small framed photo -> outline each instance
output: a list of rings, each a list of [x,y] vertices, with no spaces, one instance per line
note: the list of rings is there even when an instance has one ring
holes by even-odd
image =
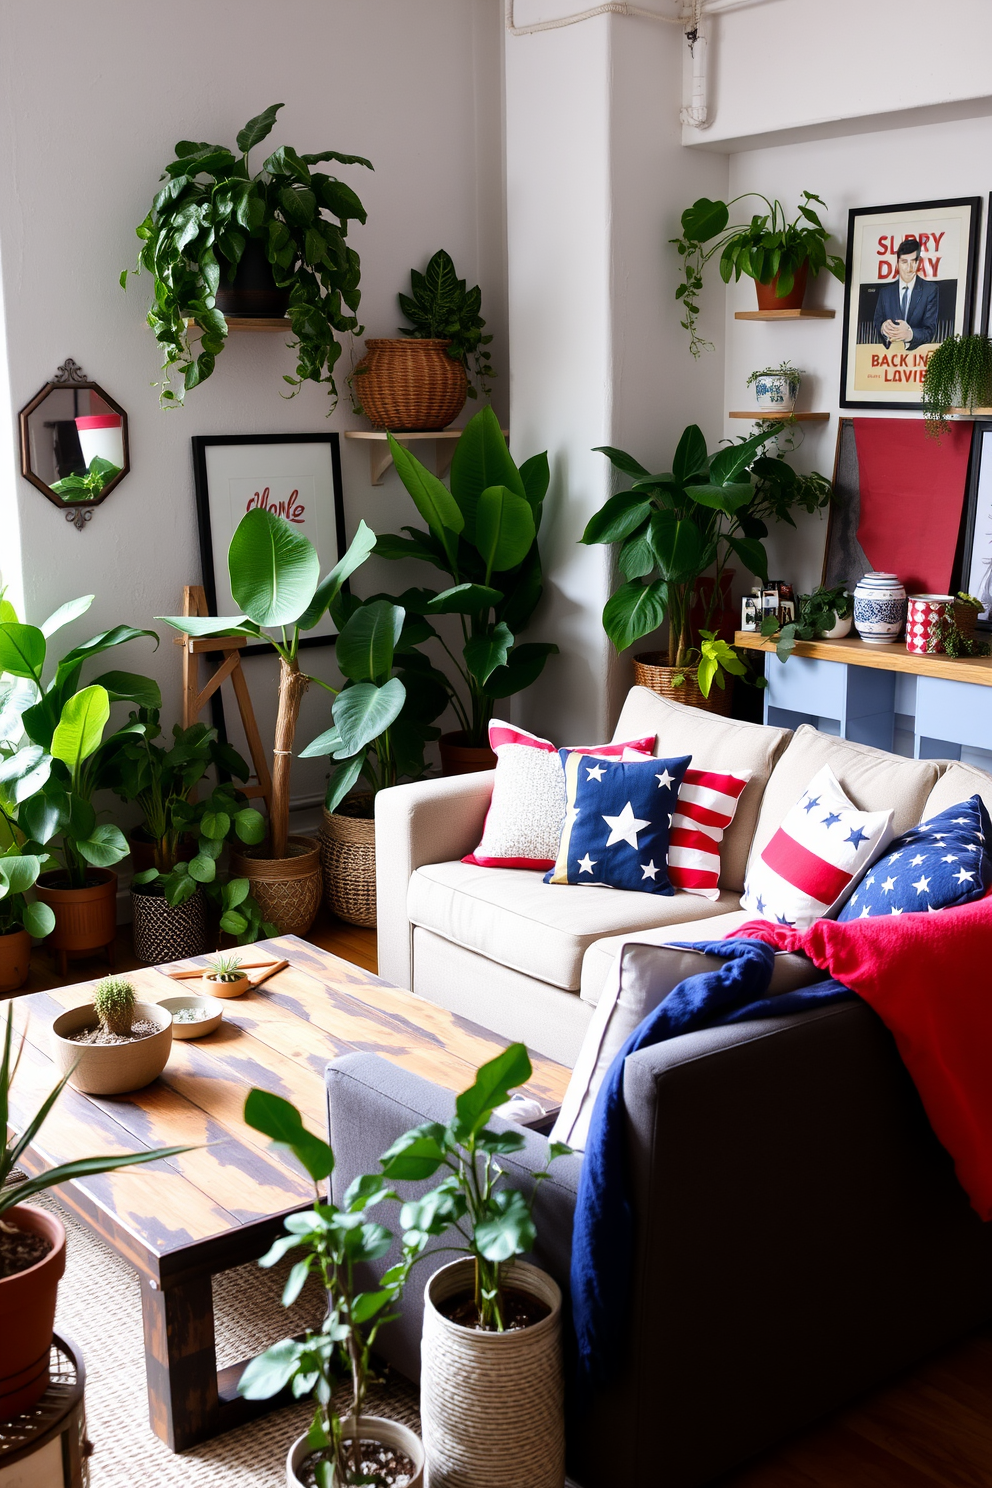
[[[992,420],[975,420],[965,515],[960,588],[983,601],[978,623],[985,630],[992,629]]]
[[[233,533],[247,512],[262,506],[284,517],[313,543],[320,557],[322,575],[335,565],[345,548],[344,522],[338,433],[196,436],[192,440],[195,488],[203,586],[211,615],[238,614],[229,583],[228,550]],[[325,645],[335,640],[335,626],[328,615],[300,641],[301,647]],[[265,654],[271,650],[267,642],[246,646],[241,655]]]
[[[760,599],[752,595],[747,595],[742,598],[741,630],[747,632],[759,631],[762,617]]]
[[[910,204],[852,209],[849,213],[840,402],[844,407],[919,409],[922,380],[931,351],[951,335],[971,332],[981,210],[979,196]]]

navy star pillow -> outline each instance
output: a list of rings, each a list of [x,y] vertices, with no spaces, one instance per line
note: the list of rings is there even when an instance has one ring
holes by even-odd
[[[842,922],[879,915],[934,911],[964,904],[983,897],[992,881],[992,860],[989,855],[990,818],[978,794],[944,811],[896,838],[887,854],[878,860],[837,917]]]
[[[679,790],[692,756],[631,762],[592,758],[562,749],[560,753],[566,782],[566,812],[555,867],[545,875],[545,882],[556,884],[587,884],[673,896],[675,892],[667,872],[670,830]]]

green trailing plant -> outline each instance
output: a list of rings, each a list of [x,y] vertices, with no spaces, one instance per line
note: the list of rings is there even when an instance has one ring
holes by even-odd
[[[236,151],[206,142],[178,141],[150,210],[136,231],[142,245],[134,274],[146,269],[154,279],[154,303],[146,318],[164,355],[161,401],[165,407],[182,403],[185,393],[211,376],[229,330],[215,299],[223,276],[232,282],[249,242],[259,244],[272,270],[276,286],[290,291],[289,314],[297,359],[296,375],[283,378],[297,392],[305,380],[327,384],[336,397],[333,369],[341,351],[339,335],[362,332],[355,315],[360,301],[359,254],[345,243],[350,222],[367,220],[360,198],[343,180],[312,168],[329,161],[373,169],[368,159],[331,150],[302,155],[286,144],[273,151],[254,174],[249,167],[250,152],[269,136],[282,104],[274,104],[249,121],[236,137]],[[187,320],[195,324],[201,336],[198,354],[191,346]],[[119,281],[125,289],[129,270],[122,271]],[[174,373],[181,379],[177,390],[171,385]]]
[[[752,371],[747,380],[746,386],[750,387],[760,379],[769,376],[778,376],[790,378],[798,383],[806,374],[804,370],[795,368],[790,361],[786,360],[775,367],[768,367],[758,370]]]
[[[5,1140],[0,1152],[0,1225],[4,1224],[3,1216],[16,1206],[26,1202],[40,1193],[73,1180],[181,1155],[193,1149],[184,1146],[78,1159],[59,1165],[33,1177],[17,1180],[12,1176],[20,1159],[36,1140],[43,1125],[72,1074],[71,1070],[63,1077],[33,1114],[15,1119],[11,1099],[12,1088],[24,1047],[23,1035],[14,1051],[14,1007],[9,1003],[0,1058],[0,1132]]]
[[[958,591],[954,597],[957,602],[975,609],[977,613],[981,613],[985,606],[982,599],[965,591]]]
[[[844,584],[833,588],[821,586],[811,594],[798,596],[796,603],[796,620],[780,626],[776,616],[768,616],[761,622],[760,633],[767,638],[776,637],[776,656],[784,663],[793,652],[796,642],[813,640],[832,630],[837,622],[853,615],[854,601]]]
[[[938,438],[948,428],[947,417],[952,408],[964,408],[971,412],[977,408],[992,406],[992,339],[982,334],[950,336],[943,341],[929,354],[921,388],[921,405],[928,435]]]
[[[989,644],[966,634],[956,625],[951,615],[945,615],[937,618],[931,627],[927,642],[927,653],[943,653],[953,659],[988,656],[992,650]]]
[[[71,474],[52,483],[50,489],[67,501],[90,500],[95,499],[112,480],[121,473],[121,469],[110,461],[97,456],[90,463],[84,474]]]
[[[492,335],[483,334],[486,322],[481,316],[481,289],[478,285],[469,290],[464,279],[459,279],[450,255],[442,249],[429,260],[424,274],[411,269],[411,295],[398,295],[400,309],[412,325],[399,328],[402,335],[417,339],[440,338],[450,340],[447,355],[465,368],[467,376],[474,375],[487,399],[491,394],[491,381],[495,374],[488,348],[492,341]],[[476,390],[469,379],[467,391],[470,398],[478,397]]]
[[[245,1104],[245,1122],[293,1155],[313,1182],[316,1199],[312,1211],[290,1215],[283,1221],[287,1234],[277,1240],[258,1264],[269,1268],[294,1249],[300,1252],[281,1296],[285,1306],[291,1306],[312,1274],[318,1276],[327,1298],[328,1313],[319,1331],[309,1330],[303,1339],[285,1338],[251,1361],[239,1380],[239,1393],[248,1399],[267,1399],[289,1386],[297,1399],[312,1395],[316,1406],[306,1440],[311,1451],[318,1488],[342,1488],[381,1480],[362,1476],[359,1432],[351,1425],[350,1449],[347,1434],[350,1423],[356,1423],[362,1414],[371,1369],[371,1355],[379,1329],[397,1316],[396,1307],[412,1266],[426,1242],[405,1240],[400,1260],[369,1288],[363,1285],[361,1271],[387,1254],[393,1242],[393,1233],[375,1221],[372,1211],[383,1200],[396,1197],[381,1175],[358,1177],[345,1192],[341,1206],[322,1200],[321,1186],[332,1175],[335,1154],[327,1143],[304,1128],[300,1112],[285,1099],[257,1088],[250,1092]],[[335,1384],[346,1377],[352,1386],[349,1419],[343,1422],[331,1403]]]
[[[484,747],[495,704],[536,682],[556,645],[549,643],[517,643],[517,637],[528,625],[543,591],[538,535],[550,475],[546,453],[533,456],[517,469],[491,407],[483,408],[472,418],[457,442],[451,466],[450,490],[389,435],[395,467],[427,528],[404,527],[405,536],[384,535],[376,542],[376,554],[389,559],[416,558],[435,566],[453,582],[442,589],[410,589],[398,598],[407,611],[428,622],[425,635],[436,638],[449,657],[457,680],[452,681],[423,659],[416,666],[443,684],[468,744]],[[457,615],[461,643],[459,656],[429,622],[440,615]]]
[[[720,254],[720,274],[725,283],[744,274],[765,285],[777,280],[776,292],[780,298],[790,294],[801,266],[806,263],[813,278],[824,268],[842,283],[845,276],[844,260],[825,251],[830,235],[812,204],[827,205],[816,195],[804,190],[795,218],[790,222],[782,204],[755,193],[745,193],[726,202],[700,198],[682,213],[680,235],[670,240],[681,258],[683,278],[675,292],[685,314],[681,326],[689,332],[691,353],[696,357],[713,346],[698,335],[699,296],[703,286],[703,270],[710,259]],[[756,213],[747,224],[730,226],[730,207],[751,197],[763,202],[768,211]]]
[[[93,1004],[103,1029],[110,1034],[125,1037],[131,1033],[134,1019],[135,991],[133,984],[124,977],[110,976],[98,982],[93,995]]]
[[[505,1311],[503,1282],[506,1265],[535,1246],[536,1230],[532,1212],[536,1186],[548,1176],[548,1168],[533,1175],[535,1187],[529,1198],[504,1184],[498,1157],[522,1150],[526,1139],[521,1131],[498,1131],[487,1125],[495,1109],[508,1100],[511,1090],[528,1082],[533,1070],[524,1044],[513,1044],[479,1069],[474,1083],[457,1097],[454,1117],[446,1126],[432,1121],[417,1126],[398,1139],[382,1157],[383,1175],[392,1182],[423,1182],[444,1168],[448,1174],[435,1189],[403,1206],[400,1217],[405,1252],[420,1252],[431,1238],[455,1233],[452,1247],[470,1255],[475,1263],[474,1299],[481,1329],[503,1332]],[[564,1143],[549,1143],[548,1164],[571,1151]]]

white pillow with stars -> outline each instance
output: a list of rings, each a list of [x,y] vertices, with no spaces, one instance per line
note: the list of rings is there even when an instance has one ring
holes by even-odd
[[[858,809],[844,791],[828,765],[818,771],[749,870],[741,905],[759,918],[803,930],[822,918],[832,918],[839,912],[868,870],[891,842],[893,811],[868,812]]]

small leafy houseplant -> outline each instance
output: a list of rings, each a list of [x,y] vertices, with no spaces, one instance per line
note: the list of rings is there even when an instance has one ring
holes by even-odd
[[[103,457],[95,456],[84,473],[71,474],[52,483],[51,489],[66,501],[92,500],[98,497],[108,483],[121,473],[122,469]]]
[[[411,269],[411,295],[400,293],[398,297],[400,309],[411,325],[399,328],[401,335],[416,339],[447,339],[451,343],[446,349],[448,356],[474,375],[487,399],[491,394],[491,380],[495,375],[488,348],[493,335],[483,334],[486,322],[481,316],[481,289],[478,285],[469,290],[464,279],[459,279],[450,255],[441,249],[430,260],[424,273]],[[467,394],[469,398],[477,398],[476,388],[468,381]]]
[[[798,277],[807,271],[815,277],[823,267],[842,283],[846,274],[843,259],[827,254],[826,247],[830,237],[812,203],[826,207],[821,198],[804,190],[795,218],[790,222],[781,203],[756,193],[744,193],[727,203],[701,198],[681,214],[681,235],[669,241],[675,246],[682,262],[683,279],[675,292],[685,314],[681,324],[689,334],[692,354],[697,357],[712,344],[699,337],[697,323],[705,264],[719,253],[721,274],[724,284],[745,274],[764,286],[774,284],[778,299],[790,295]],[[748,224],[730,226],[730,208],[752,196],[763,202],[768,211],[755,213]]]
[[[992,406],[992,338],[978,333],[969,335],[953,335],[941,342],[929,355],[921,388],[921,404],[928,434],[938,439],[948,426],[948,416],[953,408],[965,408],[970,412]]]
[[[272,131],[281,102],[251,119],[237,136],[235,150],[201,141],[179,140],[148,214],[136,230],[142,245],[134,274],[145,268],[154,278],[154,303],[146,318],[164,355],[161,401],[166,407],[182,403],[185,393],[211,376],[229,330],[216,299],[223,278],[232,284],[245,252],[256,248],[270,267],[276,286],[289,291],[289,316],[297,359],[296,375],[284,377],[296,392],[305,380],[326,384],[336,394],[333,370],[341,351],[340,334],[361,331],[355,314],[360,300],[359,254],[345,242],[350,222],[367,220],[360,198],[343,180],[312,168],[329,161],[373,169],[365,158],[332,150],[302,155],[286,144],[271,152],[254,174],[249,167],[249,155]],[[190,344],[187,322],[192,321],[201,334],[199,353]],[[173,373],[181,378],[178,389],[172,387]],[[127,269],[119,278],[126,288]]]
[[[450,490],[390,435],[389,442],[396,468],[424,523],[425,528],[404,527],[405,536],[384,535],[376,542],[376,554],[389,559],[418,558],[434,566],[452,581],[443,588],[409,590],[399,597],[406,610],[429,623],[421,634],[436,638],[446,652],[457,681],[431,668],[431,675],[443,681],[463,735],[456,742],[485,748],[495,703],[531,685],[540,675],[548,657],[559,649],[552,643],[517,641],[518,636],[528,625],[543,591],[538,535],[550,475],[546,453],[531,457],[519,469],[512,460],[493,410],[486,406],[475,415],[460,436],[452,460]],[[459,654],[429,622],[444,615],[457,616]]]
[[[796,642],[814,640],[834,629],[838,622],[854,615],[854,600],[843,584],[832,588],[821,586],[811,594],[798,596],[796,620],[780,626],[776,616],[767,616],[761,623],[761,634],[767,637],[776,637],[776,656],[784,663],[793,652]]]
[[[298,1470],[305,1453],[310,1455],[317,1488],[340,1488],[354,1484],[387,1484],[392,1480],[376,1471],[382,1460],[369,1436],[370,1421],[363,1414],[371,1367],[371,1354],[379,1328],[396,1317],[395,1309],[412,1266],[424,1247],[417,1237],[404,1242],[401,1258],[369,1288],[360,1281],[360,1269],[385,1257],[395,1238],[371,1213],[379,1202],[396,1197],[381,1175],[359,1177],[349,1186],[340,1206],[322,1200],[321,1186],[334,1170],[334,1153],[328,1144],[305,1129],[299,1111],[282,1097],[254,1088],[245,1102],[245,1122],[294,1155],[314,1184],[315,1202],[312,1211],[287,1216],[283,1225],[288,1234],[276,1240],[259,1264],[269,1268],[295,1249],[301,1253],[287,1279],[282,1299],[287,1308],[294,1303],[310,1275],[318,1276],[328,1301],[328,1313],[319,1331],[309,1330],[303,1339],[286,1338],[247,1365],[239,1383],[239,1393],[250,1399],[267,1399],[289,1386],[296,1398],[313,1395],[315,1408],[311,1425],[293,1458]],[[424,1459],[418,1438],[390,1423],[401,1437],[414,1471],[419,1471]],[[336,1383],[347,1379],[351,1387],[348,1417],[343,1421],[331,1402]]]

